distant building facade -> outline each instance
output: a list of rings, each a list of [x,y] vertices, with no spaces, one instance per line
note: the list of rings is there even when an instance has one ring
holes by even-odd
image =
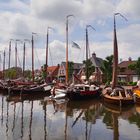
[[[118,64],[118,81],[127,82],[134,82],[138,81],[139,77],[136,72],[136,70],[131,70],[129,67],[129,65],[137,63],[135,62],[137,61],[132,61],[132,60],[130,57],[128,61],[122,61],[122,62]]]
[[[103,59],[98,57],[97,57],[95,53],[94,52],[90,58],[89,58],[92,63],[92,64],[95,68],[95,70],[92,74],[92,75],[89,76],[89,81],[94,82],[102,83],[103,77],[103,73],[101,69],[102,63],[103,63]],[[79,70],[80,79],[84,81],[86,78],[85,71],[85,67],[84,65],[80,71]]]
[[[66,73],[66,62],[62,62],[60,65],[58,72],[58,79],[63,82],[65,81]],[[78,74],[78,73],[82,68],[83,64],[81,63],[73,63],[72,70],[71,70],[73,75],[74,72],[74,74]],[[70,81],[72,79],[72,75],[71,74]]]

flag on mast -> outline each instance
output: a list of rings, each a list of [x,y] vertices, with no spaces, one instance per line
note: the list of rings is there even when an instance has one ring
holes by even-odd
[[[81,49],[79,45],[76,43],[72,41],[72,47],[74,48]]]

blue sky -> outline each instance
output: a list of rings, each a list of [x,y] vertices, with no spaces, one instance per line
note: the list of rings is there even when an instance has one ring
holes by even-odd
[[[69,60],[76,62],[82,62],[85,58],[85,28],[87,24],[91,25],[97,30],[95,31],[88,29],[89,36],[90,56],[94,51],[98,57],[104,58],[107,56],[111,55],[113,51],[113,13],[119,12],[129,19],[126,23],[119,15],[116,19],[117,21],[117,32],[119,52],[119,59],[126,60],[130,57],[134,60],[140,56],[140,41],[139,37],[140,27],[140,1],[138,0],[85,0],[70,0],[72,1],[64,0],[0,0],[0,46],[1,56],[3,50],[6,50],[6,53],[8,53],[8,44],[10,39],[18,39],[22,40],[27,39],[31,39],[31,33],[35,31],[38,35],[34,36],[35,42],[35,57],[36,55],[35,63],[35,67],[38,68],[45,63],[45,51],[46,31],[48,26],[54,27],[54,31],[51,30],[49,34],[49,65],[55,65],[65,60],[65,30],[66,16],[73,13],[74,17],[69,18]],[[31,67],[31,44],[26,43],[26,67],[27,69]],[[19,61],[18,65],[21,66],[22,62],[22,52],[23,44],[18,42],[18,49]],[[71,47],[71,42],[73,41],[77,42],[81,47],[81,51]],[[11,56],[12,65],[14,65],[14,48],[15,44],[13,40],[12,45],[12,58]],[[8,60],[8,54],[7,57]]]

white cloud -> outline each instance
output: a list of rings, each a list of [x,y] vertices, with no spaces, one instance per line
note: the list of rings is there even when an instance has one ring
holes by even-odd
[[[121,0],[115,1],[115,5],[111,0],[105,1],[107,0],[81,0],[73,0],[69,1],[63,0],[40,0],[32,0],[29,2],[24,2],[17,0],[12,0],[8,2],[0,2],[1,11],[0,16],[0,50],[8,49],[9,38],[20,39],[24,39],[26,38],[31,39],[31,32],[43,33],[34,37],[36,50],[39,56],[40,62],[43,65],[45,61],[45,44],[46,40],[45,36],[48,25],[49,26],[56,28],[50,38],[49,45],[50,50],[49,57],[49,65],[61,63],[61,61],[65,61],[65,29],[66,15],[74,13],[75,17],[70,19],[69,24],[69,41],[74,38],[74,40],[81,46],[82,50],[77,50],[73,48],[69,44],[69,60],[76,62],[81,62],[85,58],[85,54],[84,50],[85,42],[79,37],[86,35],[84,34],[85,24],[92,24],[96,28],[97,25],[97,31],[98,36],[95,32],[96,39],[94,38],[94,42],[90,41],[90,47],[91,53],[94,52],[100,57],[104,58],[112,53],[113,49],[113,36],[112,23],[113,15],[114,11],[120,12],[128,17],[129,20],[128,23],[124,24],[119,27],[120,24],[117,24],[117,31],[119,51],[119,56],[124,59],[126,59],[130,56],[135,58],[139,57],[139,39],[140,25],[139,21],[140,9],[140,5],[138,0],[130,1]],[[27,48],[27,59],[28,61],[27,64],[29,68],[31,65],[31,50]],[[36,66],[41,66],[37,61]],[[80,28],[84,32],[78,31]],[[117,23],[121,22],[118,19]],[[103,30],[101,29],[107,27],[107,28]],[[78,33],[84,33],[82,35]],[[21,50],[21,54],[22,56],[22,48]],[[103,37],[104,39],[100,39]],[[71,36],[74,35],[74,37]]]
[[[128,16],[132,16],[130,17],[135,19],[140,18],[140,1],[138,0],[132,0],[134,1],[130,0],[127,0],[127,3],[126,0],[121,0],[116,9],[117,9],[118,12],[120,12],[130,15]]]

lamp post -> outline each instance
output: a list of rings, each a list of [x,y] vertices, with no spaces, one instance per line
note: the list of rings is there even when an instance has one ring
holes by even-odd
[[[65,81],[67,85],[68,83],[68,22],[69,18],[75,16],[73,15],[67,15],[66,18],[66,80]]]

